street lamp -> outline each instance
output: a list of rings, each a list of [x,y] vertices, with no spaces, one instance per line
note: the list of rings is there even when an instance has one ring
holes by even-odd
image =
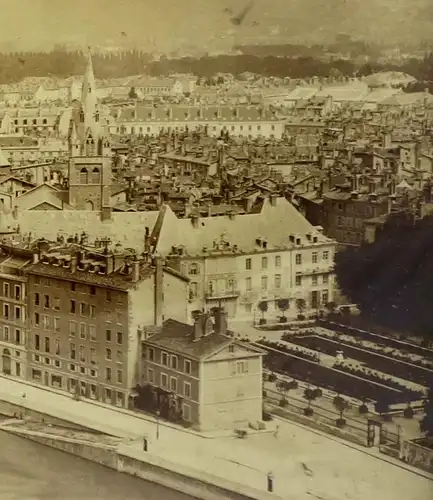
[[[158,409],[156,412],[156,426],[157,424],[156,431],[156,438],[158,441],[159,437],[159,420],[160,412]]]

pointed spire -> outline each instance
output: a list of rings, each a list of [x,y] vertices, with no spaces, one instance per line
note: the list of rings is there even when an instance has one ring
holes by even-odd
[[[88,48],[87,61],[87,65],[86,70],[84,76],[82,89],[81,100],[84,107],[89,100],[94,101],[96,106],[96,97],[95,93],[96,89],[93,67],[91,51],[90,45]]]

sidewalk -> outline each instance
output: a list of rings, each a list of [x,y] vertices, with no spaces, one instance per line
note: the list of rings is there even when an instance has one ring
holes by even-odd
[[[302,500],[315,497],[327,500],[364,500],[365,498],[387,500],[402,498],[406,500],[416,500],[429,497],[433,490],[433,483],[426,478],[398,467],[388,461],[381,460],[321,434],[285,421],[278,421],[279,429],[277,436],[267,433],[249,435],[245,440],[231,437],[208,439],[172,428],[159,426],[159,439],[156,439],[156,424],[110,408],[73,400],[69,397],[47,391],[12,380],[0,378],[0,399],[17,404],[24,404],[29,408],[89,426],[123,437],[135,439],[127,445],[138,453],[141,446],[140,437],[147,436],[149,440],[149,452],[164,459],[198,470],[203,471],[265,491],[268,471],[274,474],[274,493],[282,498]],[[27,398],[21,398],[24,391]]]

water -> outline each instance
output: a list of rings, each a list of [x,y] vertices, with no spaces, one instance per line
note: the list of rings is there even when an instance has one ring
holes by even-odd
[[[0,500],[159,500],[191,500],[191,497],[139,479],[113,471],[104,467],[67,454],[0,431]]]

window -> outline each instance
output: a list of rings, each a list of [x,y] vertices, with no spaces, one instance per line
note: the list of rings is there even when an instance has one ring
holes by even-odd
[[[184,382],[184,390],[183,392],[185,397],[190,398],[191,396],[191,384],[187,382]]]
[[[4,326],[3,331],[3,340],[7,342],[9,342],[9,328],[8,326]]]
[[[107,342],[111,342],[111,330],[107,329],[106,332],[106,340]]]
[[[21,287],[19,285],[15,285],[15,300],[21,300]]]
[[[81,316],[85,316],[87,315],[87,311],[88,305],[86,303],[82,303],[81,301],[80,306],[80,314]]]
[[[251,270],[252,268],[252,260],[251,258],[247,258],[245,262],[246,268],[246,270]]]
[[[91,318],[95,318],[96,316],[96,306],[92,305],[90,305],[90,316]]]
[[[96,364],[96,348],[92,347],[90,350],[90,363],[92,364]]]
[[[45,337],[44,342],[44,344],[45,352],[48,353],[50,352],[50,339],[49,337]]]
[[[116,362],[120,364],[124,363],[123,362],[123,352],[121,350],[117,350],[116,358]]]
[[[275,287],[276,289],[280,289],[281,287],[281,276],[282,275],[279,274],[275,275]]]
[[[9,285],[8,283],[4,283],[3,288],[3,294],[5,297],[9,297]]]
[[[76,283],[72,282],[71,285],[71,291],[75,291],[76,289]]]
[[[70,371],[74,371],[76,370],[76,366],[73,364],[69,364],[69,369]]]
[[[171,377],[170,380],[170,390],[175,393],[177,392],[177,378],[175,377]]]
[[[105,356],[107,360],[111,360],[112,358],[112,353],[111,349],[107,348],[106,350],[106,354]]]
[[[60,298],[58,297],[54,297],[53,304],[53,308],[58,311],[60,310]]]
[[[123,374],[122,370],[117,370],[117,383],[122,383],[123,381]]]
[[[71,314],[75,314],[76,312],[76,302],[75,300],[71,300],[70,303],[70,312]]]
[[[96,329],[95,325],[88,325],[88,331],[89,337],[91,341],[96,341]]]
[[[154,370],[149,368],[148,371],[148,382],[153,383],[154,383]]]
[[[241,374],[249,373],[248,372],[248,361],[238,361],[240,362],[236,362],[236,373]]]
[[[275,267],[280,268],[281,266],[281,256],[277,255],[276,257],[275,255]]]
[[[246,278],[245,282],[246,290],[247,291],[251,291],[252,287],[252,279],[250,278]]]
[[[161,354],[161,362],[164,366],[168,366],[168,354],[164,352],[162,353]]]
[[[268,258],[266,257],[262,257],[262,269],[267,269],[268,265]]]
[[[197,275],[198,273],[198,265],[195,263],[193,263],[189,265],[189,274],[192,275]]]
[[[312,255],[312,263],[315,264],[318,262],[318,254],[317,252],[313,252]]]
[[[15,332],[15,344],[20,345],[21,343],[21,331],[18,329],[16,329]]]
[[[60,355],[60,342],[57,338],[55,341],[55,353],[56,355]]]
[[[40,350],[40,337],[37,333],[35,336],[35,341],[34,346],[35,344],[35,350],[38,351]]]
[[[60,368],[61,368],[61,362],[58,360],[54,360],[54,363],[55,367]]]
[[[166,374],[162,373],[161,374],[161,387],[166,388],[168,387],[168,378]]]
[[[318,282],[318,278],[317,275],[313,275],[312,278],[312,284],[313,286],[317,286]]]
[[[171,368],[175,370],[177,370],[178,366],[178,360],[177,356],[173,355],[171,357]]]
[[[86,324],[84,323],[80,323],[80,338],[82,339],[86,339]]]
[[[117,343],[118,345],[122,345],[123,341],[123,333],[121,332],[117,332]]]
[[[261,289],[263,290],[267,290],[268,286],[268,280],[267,276],[262,276],[261,279]]]
[[[15,320],[20,320],[21,318],[21,307],[19,306],[15,306]]]
[[[325,274],[323,276],[323,284],[328,284],[329,282],[329,275]]]
[[[77,332],[77,323],[74,321],[70,321],[69,324],[69,334],[71,337],[75,337]]]
[[[184,363],[184,370],[186,374],[191,374],[191,361],[189,360],[185,360]]]
[[[55,317],[54,320],[54,329],[56,332],[60,332],[60,319],[59,317]]]
[[[148,357],[149,361],[154,361],[154,349],[150,347],[148,349]]]
[[[295,279],[295,285],[297,286],[301,286],[302,284],[302,276],[298,275],[297,275]]]
[[[34,313],[34,324],[35,326],[39,326],[40,324],[40,317],[39,313]]]
[[[327,261],[329,258],[329,251],[323,251],[322,258],[323,256],[323,260]]]
[[[297,253],[295,257],[295,261],[296,265],[301,265],[302,263],[302,254]]]
[[[44,295],[44,308],[50,308],[50,296],[48,295]]]
[[[3,314],[5,319],[9,319],[10,313],[9,305],[8,304],[4,304],[3,307]]]
[[[329,294],[328,290],[323,290],[322,293],[322,304],[326,305],[329,301]]]
[[[106,368],[106,377],[105,377],[107,381],[111,381],[112,375],[112,373],[111,368]]]

